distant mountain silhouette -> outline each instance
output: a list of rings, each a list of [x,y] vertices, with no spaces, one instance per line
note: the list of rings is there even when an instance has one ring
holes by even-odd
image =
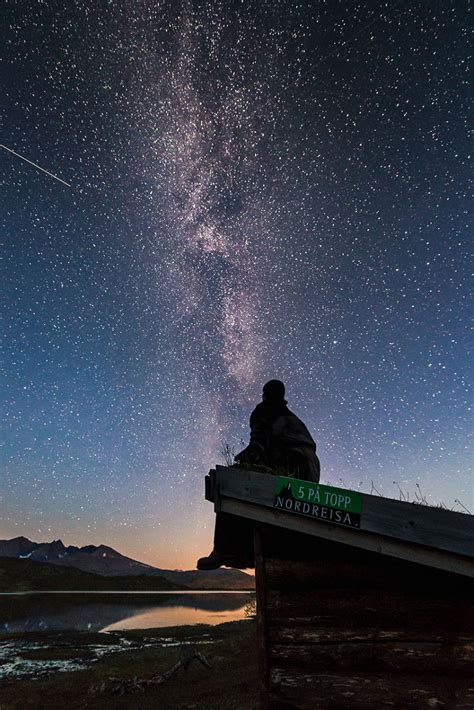
[[[0,540],[0,557],[10,557],[40,562],[46,562],[104,576],[158,575],[167,579],[174,585],[195,589],[224,589],[233,590],[250,589],[255,586],[254,577],[235,569],[221,569],[205,572],[194,570],[185,571],[160,569],[132,559],[105,545],[65,546],[61,540],[55,540],[49,543],[36,543],[22,536],[8,540]]]
[[[24,537],[0,541],[0,557],[13,557],[41,562],[48,562],[63,566],[73,567],[97,574],[106,575],[131,575],[153,573],[155,568],[122,555],[112,548],[102,545],[97,546],[89,545],[80,548],[75,546],[65,546],[61,540],[54,540],[49,543],[35,543]]]

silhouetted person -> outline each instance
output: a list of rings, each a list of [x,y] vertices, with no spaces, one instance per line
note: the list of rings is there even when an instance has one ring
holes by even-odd
[[[316,445],[304,423],[293,413],[287,407],[284,384],[278,380],[271,380],[264,385],[261,403],[256,406],[250,417],[250,443],[244,450],[235,456],[235,460],[242,464],[257,464],[262,465],[281,475],[290,475],[301,479],[319,482],[320,476],[320,464],[316,452]],[[252,523],[225,513],[217,513],[214,540],[214,548],[210,556],[198,559],[197,568],[203,570],[214,569],[224,565],[241,568],[254,566],[253,545],[253,527]]]
[[[288,473],[297,478],[319,482],[320,476],[320,464],[316,452],[316,445],[304,423],[293,413],[287,407],[284,384],[278,380],[271,380],[264,385],[263,389],[262,402],[256,406],[250,417],[250,443],[245,449],[234,457],[240,463],[250,463],[266,465],[274,471],[283,474]]]

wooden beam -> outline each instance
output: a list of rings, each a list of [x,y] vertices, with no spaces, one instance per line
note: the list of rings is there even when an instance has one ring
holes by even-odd
[[[360,530],[353,529],[303,517],[229,497],[220,497],[220,510],[231,514],[316,537],[333,541],[424,565],[474,578],[474,559],[460,556],[441,550],[414,545],[401,540],[397,540]]]
[[[265,560],[263,549],[261,535],[257,525],[255,526],[254,535],[255,571],[256,586],[258,657],[260,686],[259,693],[260,703],[259,710],[267,710],[268,706],[269,682],[268,651],[267,636],[268,635],[266,590],[267,588],[265,578]]]
[[[276,483],[276,477],[272,475],[230,467],[217,466],[216,471],[211,474],[215,479],[214,490],[217,494],[214,500],[216,505],[218,498],[244,502],[262,508],[262,513],[266,510],[265,521],[317,536],[336,540],[340,534],[350,544],[358,545],[357,540],[372,540],[371,545],[375,544],[375,538],[370,536],[382,536],[387,539],[384,549],[388,549],[388,538],[401,542],[432,548],[438,553],[446,552],[474,559],[474,516],[416,504],[397,501],[376,496],[362,494],[362,508],[360,530],[352,530],[326,522],[273,509]],[[295,521],[290,523],[289,518]]]

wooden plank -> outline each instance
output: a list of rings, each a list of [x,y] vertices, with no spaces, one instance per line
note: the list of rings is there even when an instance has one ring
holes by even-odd
[[[215,497],[214,492],[215,476],[207,475],[205,478],[205,499],[213,503]]]
[[[428,548],[376,534],[368,533],[362,530],[357,530],[309,519],[281,511],[229,497],[221,497],[220,502],[221,511],[230,513],[259,522],[302,533],[317,538],[330,540],[396,558],[474,578],[474,558],[462,556],[439,549]]]
[[[268,622],[272,628],[292,626],[299,630],[319,628],[321,629],[337,627],[357,630],[366,627],[370,628],[375,622],[381,630],[390,629],[436,629],[443,633],[450,632],[456,634],[464,632],[474,633],[474,623],[472,606],[465,603],[457,605],[455,600],[426,601],[422,595],[384,594],[377,590],[344,595],[329,590],[295,595],[270,590],[267,594],[267,608]]]
[[[271,558],[271,552],[267,553],[267,578],[272,589],[298,589],[303,591],[306,587],[335,590],[386,589],[390,584],[390,590],[409,589],[414,596],[420,588],[425,596],[427,591],[431,594],[436,584],[436,594],[445,593],[451,598],[465,596],[468,600],[474,597],[474,583],[458,575],[454,576],[440,570],[428,570],[405,560],[393,560],[365,550],[356,550],[353,557],[350,553],[352,548],[341,547],[348,550],[347,559],[342,559],[342,552],[331,560],[325,551],[310,561],[278,559]],[[335,543],[320,541],[315,547],[316,551],[324,546],[334,550]],[[429,589],[431,582],[433,589]]]
[[[423,545],[454,552],[474,558],[474,516],[442,509],[367,495],[363,495],[363,521],[362,528],[369,532],[380,533],[394,538],[407,540]]]
[[[284,588],[289,587],[315,585],[319,588],[338,588],[368,586],[369,580],[371,584],[384,581],[384,574],[392,568],[398,570],[403,569],[421,569],[404,561],[388,560],[377,553],[365,550],[355,550],[345,545],[341,546],[332,541],[307,539],[309,544],[305,545],[306,550],[311,545],[313,549],[306,559],[288,559],[284,557],[276,557],[278,550],[267,550],[267,558],[268,572],[272,588]],[[284,531],[291,541],[300,539],[302,535],[288,531]],[[425,575],[429,572],[423,569],[421,573]],[[294,542],[295,548],[298,543]]]
[[[300,534],[278,529],[274,534],[274,541],[268,541],[265,547],[266,561],[266,577],[268,588],[304,592],[307,588],[320,591],[328,589],[333,593],[345,594],[365,590],[378,590],[392,594],[404,592],[413,597],[418,596],[426,600],[445,598],[460,604],[463,600],[473,607],[474,591],[474,583],[472,579],[433,568],[427,569],[410,561],[389,558],[378,553],[337,544],[332,541],[318,540]],[[294,558],[299,554],[307,555],[306,559],[287,559],[292,553],[294,548]]]
[[[273,625],[269,627],[268,640],[271,647],[282,645],[297,645],[301,647],[317,645],[335,645],[347,643],[364,645],[369,644],[402,643],[444,643],[450,645],[473,645],[468,650],[473,661],[474,645],[474,632],[467,633],[462,630],[454,633],[449,626],[446,630],[429,628],[423,629],[408,629],[404,626],[397,628],[385,628],[363,625],[358,628],[342,628],[338,626],[322,628],[315,622],[314,626],[296,627],[290,624],[284,625]]]
[[[407,503],[370,495],[362,494],[361,531],[381,535],[474,558],[474,516],[432,507]],[[221,496],[244,501],[272,509],[275,494],[276,476],[230,467],[217,466],[215,474]],[[315,528],[315,535],[324,535],[323,530],[329,526],[343,531],[349,529],[319,520],[305,518],[296,514],[274,511],[279,515],[289,515],[299,521],[309,523]],[[356,534],[360,531],[351,530]]]
[[[258,657],[260,690],[259,694],[260,702],[260,710],[267,710],[268,706],[269,678],[267,632],[267,624],[266,620],[267,610],[266,596],[265,561],[261,536],[260,532],[257,525],[254,530],[254,546],[256,587],[257,621]]]
[[[450,677],[445,675],[397,674],[311,673],[283,668],[275,668],[271,671],[269,706],[270,710],[280,710],[318,708],[318,710],[341,710],[346,707],[352,710],[380,710],[380,708],[389,707],[407,710],[419,710],[429,708],[444,708],[451,710],[471,710],[474,706],[474,684],[471,678]]]
[[[296,644],[273,644],[269,650],[269,658],[271,667],[323,672],[335,672],[347,670],[351,673],[410,673],[415,666],[418,673],[438,673],[462,677],[472,677],[474,657],[474,636],[464,643],[446,643],[443,639],[436,641],[413,639],[408,634],[406,639],[392,641],[381,639],[376,640],[370,639],[364,642],[349,639],[344,642],[333,640],[322,643],[300,645]]]

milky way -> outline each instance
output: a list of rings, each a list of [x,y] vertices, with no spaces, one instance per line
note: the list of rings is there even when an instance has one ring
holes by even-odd
[[[163,566],[188,566],[210,546],[213,509],[203,498],[203,474],[221,458],[224,441],[237,451],[248,436],[248,416],[269,377],[285,380],[290,408],[304,419],[317,441],[324,482],[399,497],[420,495],[458,510],[473,507],[469,441],[468,239],[470,235],[467,2],[373,3],[315,2],[139,2],[100,4],[90,2],[9,4],[3,55],[7,67],[2,144],[67,182],[63,185],[2,149],[5,308],[4,422],[1,538],[24,534],[37,541],[61,537],[68,544],[107,543],[132,556]]]

